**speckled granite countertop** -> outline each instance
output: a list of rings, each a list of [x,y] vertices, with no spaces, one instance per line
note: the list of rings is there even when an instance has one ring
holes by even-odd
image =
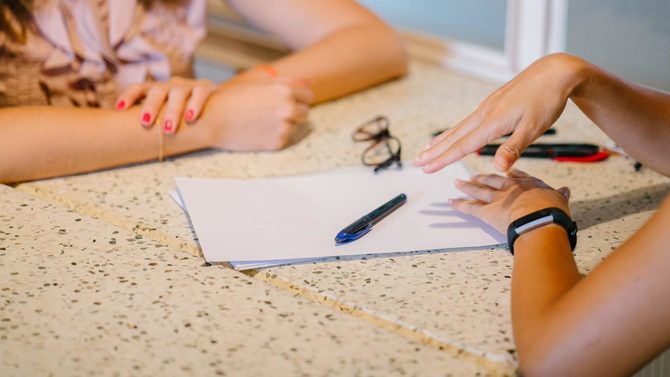
[[[159,373],[255,375],[513,375],[516,363],[509,314],[511,257],[502,249],[446,253],[400,254],[392,258],[354,258],[264,269],[244,274],[222,267],[204,267],[186,217],[166,194],[174,188],[174,176],[249,178],[305,173],[358,164],[363,145],[351,143],[350,134],[358,124],[380,113],[390,117],[392,132],[402,139],[405,158],[411,159],[429,139],[431,131],[458,123],[495,87],[421,64],[415,64],[409,77],[314,109],[311,115],[312,131],[301,143],[278,153],[249,153],[201,152],[159,163],[144,164],[85,175],[28,183],[0,190],[0,337],[1,368],[11,375],[55,374],[154,375]],[[670,189],[670,181],[645,169],[635,173],[630,159],[615,157],[598,164],[562,164],[549,161],[521,161],[519,167],[556,186],[567,185],[573,189],[572,211],[581,228],[576,258],[585,273],[642,224]],[[607,142],[607,138],[571,105],[557,124],[559,133],[550,140]],[[490,158],[471,157],[465,160],[471,171],[490,172]]]

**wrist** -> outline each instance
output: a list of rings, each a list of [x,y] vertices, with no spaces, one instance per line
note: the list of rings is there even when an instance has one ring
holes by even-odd
[[[215,142],[217,135],[217,131],[215,125],[215,119],[209,116],[209,111],[204,107],[201,115],[195,122],[182,124],[181,127],[184,127],[180,131],[178,136],[181,136],[190,139],[193,144],[199,149],[215,148]]]
[[[589,73],[589,64],[581,58],[564,53],[557,53],[546,56],[534,63],[541,67],[541,71],[547,74],[549,79],[553,84],[557,93],[560,93],[566,100],[572,96],[577,91],[581,88],[588,79]]]
[[[561,75],[563,81],[564,93],[567,98],[578,96],[582,93],[595,74],[594,67],[583,59],[575,56],[563,53],[553,55],[553,56],[558,66],[556,69],[563,73]]]
[[[216,91],[211,94],[201,112],[201,115],[195,123],[188,125],[191,128],[197,130],[196,138],[203,148],[216,148],[220,147],[220,141],[223,136],[225,119],[223,115],[225,111],[224,93],[230,84],[224,83]]]
[[[528,205],[522,206],[517,206],[510,210],[508,226],[513,222],[522,218],[532,213],[534,213],[547,208],[556,208],[564,212],[568,216],[572,216],[569,207],[560,200],[551,200],[541,197],[535,196],[535,197],[527,199]]]
[[[574,250],[577,240],[577,224],[572,220],[568,214],[560,208],[556,207],[548,207],[530,213],[511,222],[507,229],[508,247],[513,256],[515,252],[515,245],[519,239],[525,235],[546,227],[559,226],[565,231],[565,235],[569,243],[569,247]]]
[[[537,228],[523,234],[518,237],[514,245],[515,255],[523,254],[524,250],[537,249],[539,245],[554,245],[556,249],[563,250],[571,250],[571,246],[570,244],[567,230],[563,227],[557,224],[549,224],[542,227]]]
[[[252,82],[260,80],[262,81],[275,78],[279,76],[279,72],[272,66],[268,64],[259,64],[238,74],[226,82],[230,82],[228,83],[243,82],[248,81]]]

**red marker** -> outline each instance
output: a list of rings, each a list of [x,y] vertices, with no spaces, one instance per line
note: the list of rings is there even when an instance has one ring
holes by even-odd
[[[521,155],[521,157],[538,158],[549,158],[557,161],[570,162],[595,162],[604,160],[610,156],[610,152],[594,144],[564,143],[550,143],[546,144],[540,143],[536,143],[528,146]],[[501,144],[488,144],[478,151],[478,155],[488,155],[493,156]]]

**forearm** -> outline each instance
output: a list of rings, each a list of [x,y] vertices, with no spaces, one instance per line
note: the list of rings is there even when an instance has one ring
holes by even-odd
[[[552,307],[581,279],[573,258],[565,230],[557,225],[548,225],[520,236],[515,243],[515,251],[512,281],[512,320],[515,340],[522,370],[531,368],[542,360],[535,360],[546,355],[542,345],[561,335],[553,333],[557,330],[555,326],[547,326],[552,312]]]
[[[571,99],[579,106],[581,110],[630,155],[647,166],[665,175],[670,177],[670,149],[666,148],[670,141],[670,95],[627,82],[590,64],[583,62],[583,68],[576,73],[579,77],[580,82],[571,95]]]
[[[85,172],[142,161],[157,159],[159,152],[159,137],[160,127],[145,129],[139,125],[139,108],[122,111],[96,109],[41,107],[19,107],[0,110],[0,178],[0,182],[16,182]],[[207,147],[207,127],[198,127],[182,124],[178,135],[164,136],[164,155],[178,154]]]
[[[229,0],[235,9],[251,23],[277,37],[295,52],[271,64],[280,74],[309,80],[316,97],[316,102],[332,99],[405,74],[408,62],[404,47],[395,32],[376,16],[354,1],[338,0],[285,0],[268,2],[263,0]]]
[[[670,278],[666,271],[670,258],[666,250],[669,238],[667,230],[670,223],[670,196],[647,223],[632,237],[619,247],[600,265],[584,278],[580,279],[569,252],[567,240],[560,244],[559,234],[537,233],[528,238],[520,238],[515,245],[516,252],[512,288],[512,308],[514,332],[522,372],[528,376],[603,375],[621,376],[630,375],[669,345],[670,329],[667,319],[670,314],[670,305],[667,297]]]
[[[315,101],[319,102],[339,97],[406,74],[407,70],[407,59],[405,51],[399,39],[392,30],[380,23],[367,23],[360,25],[356,25],[343,29],[311,46],[281,59],[272,65],[282,74],[308,79],[315,94]]]

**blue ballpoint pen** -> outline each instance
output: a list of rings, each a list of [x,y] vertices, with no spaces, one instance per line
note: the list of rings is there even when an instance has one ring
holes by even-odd
[[[405,203],[407,201],[407,197],[404,193],[397,196],[376,209],[365,215],[343,229],[336,235],[335,240],[336,244],[344,244],[358,239],[372,230],[372,226]]]

